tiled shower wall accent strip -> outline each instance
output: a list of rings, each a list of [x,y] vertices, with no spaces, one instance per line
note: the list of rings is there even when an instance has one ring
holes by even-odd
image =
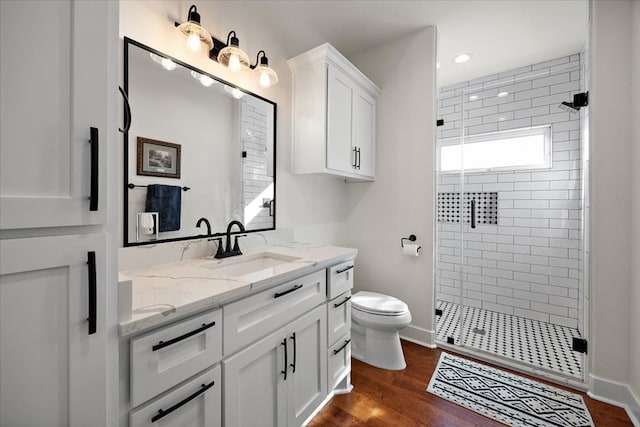
[[[438,192],[438,222],[459,223],[461,214],[463,223],[470,223],[470,204],[471,200],[476,200],[476,220],[478,224],[490,224],[497,225],[498,221],[498,192],[464,192],[462,207],[460,204],[460,192]]]

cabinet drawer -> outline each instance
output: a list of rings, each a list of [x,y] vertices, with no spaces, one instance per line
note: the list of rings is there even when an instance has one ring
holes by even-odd
[[[329,268],[327,271],[328,281],[327,288],[328,286],[328,296],[330,301],[353,287],[354,261],[350,260],[340,264]]]
[[[222,356],[222,314],[220,309],[186,320],[182,321],[131,340],[131,395],[132,407],[140,404],[219,361]]]
[[[130,412],[130,427],[150,427],[154,426],[173,427],[185,426],[196,427],[221,427],[221,386],[221,369],[219,365],[172,391],[168,394]]]
[[[338,384],[351,369],[351,345],[350,334],[344,336],[340,339],[332,346],[328,349],[328,388],[329,392],[335,388]]]
[[[349,333],[351,326],[351,291],[347,291],[347,292],[330,301],[327,305],[328,319],[328,345],[331,346],[341,337]]]
[[[312,308],[326,301],[326,270],[322,270],[286,283],[230,304],[224,307],[224,355],[229,355],[251,343],[267,335],[308,311]]]

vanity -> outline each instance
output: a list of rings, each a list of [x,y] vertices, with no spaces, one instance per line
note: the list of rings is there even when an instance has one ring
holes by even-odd
[[[131,314],[119,322],[121,379],[120,425],[134,427],[158,425],[160,419],[164,425],[225,426],[301,426],[334,395],[350,391],[350,299],[357,250],[333,246],[289,243],[248,251],[243,255],[220,260],[209,257],[121,272],[121,287],[131,286]]]

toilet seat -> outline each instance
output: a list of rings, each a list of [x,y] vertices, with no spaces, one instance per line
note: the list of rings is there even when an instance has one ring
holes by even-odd
[[[401,316],[409,312],[408,306],[402,301],[394,297],[373,292],[361,291],[352,296],[352,309],[375,315],[394,316]]]

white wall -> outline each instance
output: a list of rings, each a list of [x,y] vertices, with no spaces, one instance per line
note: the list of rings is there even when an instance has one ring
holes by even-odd
[[[631,263],[633,267],[630,294],[631,325],[630,332],[630,388],[635,395],[636,401],[640,404],[640,263],[640,130],[639,126],[640,122],[640,2],[633,2],[632,11],[632,87],[632,123],[636,124],[632,128],[632,206],[632,246]],[[640,407],[636,407],[635,417],[640,421]]]
[[[632,170],[631,155],[631,63],[630,59],[631,39],[631,1],[594,1],[592,23],[592,56],[590,106],[591,135],[590,139],[591,197],[591,339],[589,348],[592,393],[623,401],[629,396],[621,396],[629,383],[630,359],[636,365],[640,355],[630,351],[629,338],[632,329],[638,329],[638,324],[630,325],[631,241],[632,208],[631,195]],[[638,310],[637,304],[632,310]]]
[[[277,228],[275,232],[263,233],[270,243],[290,239],[337,244],[344,243],[342,232],[347,216],[347,185],[341,180],[319,176],[291,176],[291,76],[286,63],[287,56],[280,47],[278,37],[283,37],[272,30],[271,24],[254,15],[250,7],[243,7],[241,2],[206,2],[197,5],[204,26],[216,37],[225,39],[228,31],[235,30],[242,46],[254,61],[258,50],[265,49],[270,63],[279,75],[279,84],[267,90],[260,88],[252,74],[246,71],[238,77],[207,57],[206,53],[196,54],[189,52],[174,26],[174,21],[183,21],[192,2],[151,0],[120,1],[120,35],[129,37],[273,101],[277,103],[277,153],[276,190]],[[186,241],[139,248],[125,248],[120,250],[120,264],[121,270],[147,264],[176,261],[182,254],[186,258],[206,255],[212,252],[211,244],[199,242],[189,245]],[[243,247],[264,245],[264,240],[260,236],[251,235],[243,240]]]
[[[430,27],[350,58],[357,67],[382,89],[377,106],[376,182],[349,184],[349,198],[350,212],[347,227],[347,245],[359,249],[355,289],[381,292],[399,298],[409,305],[413,319],[410,327],[401,332],[404,336],[429,344],[434,344],[433,279],[433,181],[433,159],[435,135],[435,68],[436,28]],[[423,248],[419,257],[402,256],[400,238],[415,234]]]

